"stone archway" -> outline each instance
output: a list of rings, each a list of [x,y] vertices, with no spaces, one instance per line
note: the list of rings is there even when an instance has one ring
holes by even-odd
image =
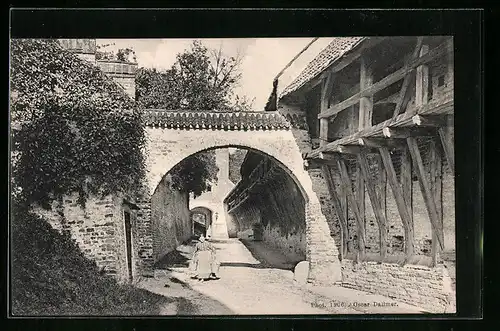
[[[254,122],[248,120],[248,114],[239,113],[230,115],[226,118],[220,119],[223,115],[216,114],[211,118],[205,118],[206,114],[200,115],[172,113],[173,115],[159,112],[149,116],[147,123],[146,133],[147,139],[146,154],[147,174],[147,186],[150,196],[154,192],[164,175],[185,158],[202,151],[213,149],[230,147],[248,149],[272,159],[293,179],[302,192],[306,203],[305,207],[306,223],[306,256],[310,264],[310,273],[309,280],[316,283],[331,284],[341,280],[341,269],[336,246],[325,217],[322,212],[319,199],[313,188],[313,183],[308,173],[304,168],[301,152],[293,133],[282,116],[277,113],[267,113],[256,115]],[[272,117],[270,121],[266,122],[266,117]],[[277,119],[285,121],[277,123]]]
[[[206,237],[211,236],[210,231],[212,224],[214,216],[212,210],[206,207],[199,206],[191,209],[190,212],[190,219],[192,223],[193,227],[193,234],[196,236],[203,234]],[[203,217],[197,217],[201,215]]]

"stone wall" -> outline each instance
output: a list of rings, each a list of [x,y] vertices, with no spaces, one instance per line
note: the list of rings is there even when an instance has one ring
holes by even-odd
[[[138,66],[136,63],[123,62],[113,61],[100,60],[96,62],[96,63],[103,72],[110,77],[123,88],[130,98],[135,99],[135,74],[137,70]]]
[[[156,262],[161,259],[164,255],[174,250],[183,242],[192,236],[192,228],[188,203],[188,193],[181,192],[172,187],[170,175],[166,175],[164,179],[161,181],[151,199],[151,233],[153,240],[153,260]]]
[[[100,269],[104,269],[107,274],[114,275],[120,280],[125,280],[129,278],[127,259],[127,251],[125,237],[124,211],[130,213],[132,248],[131,254],[132,258],[132,272],[134,276],[139,272],[140,263],[137,249],[140,245],[140,236],[138,232],[136,214],[135,210],[131,210],[129,206],[125,204],[122,196],[109,196],[102,198],[90,196],[83,207],[77,203],[78,195],[75,193],[64,197],[62,206],[54,202],[51,210],[45,210],[38,207],[33,208],[34,212],[48,219],[53,227],[59,231],[64,230],[70,231],[72,237],[87,258],[94,260]]]
[[[369,262],[356,263],[350,260],[342,260],[342,266],[343,286],[386,296],[394,299],[398,301],[418,306],[428,312],[435,313],[454,313],[456,309],[454,293],[449,286],[450,278],[448,271],[443,265],[433,268],[421,266],[407,265],[403,267],[396,264]]]

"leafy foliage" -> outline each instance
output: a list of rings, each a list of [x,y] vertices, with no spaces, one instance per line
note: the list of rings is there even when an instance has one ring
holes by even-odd
[[[217,50],[207,48],[198,41],[194,41],[190,49],[177,55],[176,62],[169,70],[159,71],[155,69],[139,68],[136,77],[136,98],[144,108],[150,108],[175,110],[179,109],[217,111],[247,111],[251,109],[254,101],[244,97],[237,96],[233,98],[234,90],[241,77],[239,69],[242,60],[237,57],[228,57],[223,54],[221,47]],[[179,189],[183,189],[197,196],[211,187],[210,183],[217,179],[217,170],[214,151],[208,151],[196,154],[185,159],[173,168],[171,172],[175,183]]]
[[[137,60],[135,52],[132,48],[122,48],[117,50],[116,52],[103,50],[103,48],[114,45],[114,43],[112,44],[98,45],[96,53],[96,60],[101,60],[116,61],[128,63],[137,63]]]
[[[17,316],[24,315],[30,316],[37,315],[150,315],[160,314],[160,306],[165,304],[172,300],[128,285],[121,285],[109,276],[101,275],[95,262],[90,260],[86,259],[68,233],[62,234],[53,229],[46,220],[27,212],[21,207],[15,207],[13,211],[12,232],[12,256],[11,283],[12,313]]]
[[[202,194],[202,193],[211,189],[211,184],[217,180],[217,175],[218,169],[215,158],[215,151],[207,151],[205,152],[201,152],[194,155],[183,160],[171,170],[172,178],[174,187],[179,190],[191,193],[196,197]]]
[[[14,39],[11,44],[11,122],[18,129],[13,131],[13,150],[18,152],[13,164],[13,175],[16,185],[20,187],[24,201],[44,203],[73,191],[79,191],[83,202],[87,193],[106,194],[119,191],[129,191],[138,186],[144,174],[144,157],[142,151],[145,142],[144,131],[140,112],[124,91],[96,67],[61,49],[55,40],[36,40]]]
[[[191,49],[177,55],[176,62],[170,69],[163,71],[144,68],[139,69],[136,80],[136,99],[146,108],[178,109],[224,111],[234,111],[234,102],[232,98],[236,87],[241,77],[240,69],[241,61],[240,57],[227,57],[222,53],[222,49],[216,50],[206,48],[199,40],[192,43]],[[238,98],[239,111],[242,105],[250,108],[251,102],[240,102],[247,98]]]

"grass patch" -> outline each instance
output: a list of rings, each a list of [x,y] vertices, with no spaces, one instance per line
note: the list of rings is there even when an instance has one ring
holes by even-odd
[[[13,212],[11,234],[11,310],[13,315],[18,316],[82,315],[90,316],[95,315],[118,315],[122,316],[139,315],[159,315],[160,307],[175,300],[124,284],[120,284],[112,277],[101,274],[95,262],[86,258],[72,239],[69,234],[57,232],[42,218],[30,213],[20,210]]]

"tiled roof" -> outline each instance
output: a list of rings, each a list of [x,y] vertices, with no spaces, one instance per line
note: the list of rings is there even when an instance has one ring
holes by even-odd
[[[290,128],[290,124],[282,115],[277,112],[231,112],[179,111],[153,110],[144,110],[144,118],[147,126],[180,129],[190,129],[201,130],[205,129],[230,130],[285,130]]]
[[[365,37],[335,37],[332,41],[326,48],[321,51],[291,83],[281,92],[280,98],[298,89],[322,72],[337,60],[356,46],[361,42],[367,38]]]

